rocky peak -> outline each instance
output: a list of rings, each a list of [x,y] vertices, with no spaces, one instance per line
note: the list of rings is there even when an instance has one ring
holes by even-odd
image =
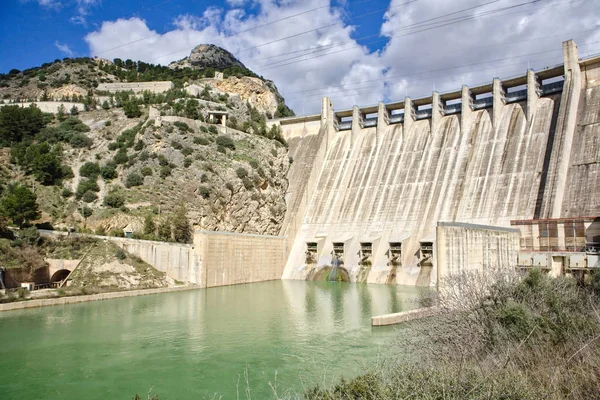
[[[234,55],[228,51],[220,47],[213,44],[202,44],[195,47],[191,52],[189,56],[181,60],[170,65],[172,67],[186,67],[184,66],[199,68],[199,69],[212,68],[217,70],[221,70],[235,66],[246,69],[243,63],[236,59]]]

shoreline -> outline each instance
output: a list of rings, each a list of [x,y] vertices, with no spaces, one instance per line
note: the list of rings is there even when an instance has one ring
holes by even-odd
[[[0,312],[50,306],[72,304],[121,298],[142,296],[147,295],[203,289],[196,285],[188,285],[186,286],[147,289],[142,289],[114,292],[101,293],[89,295],[83,295],[59,297],[19,301],[8,303],[0,303]]]

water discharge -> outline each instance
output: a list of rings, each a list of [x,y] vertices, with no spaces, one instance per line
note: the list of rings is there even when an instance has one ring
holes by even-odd
[[[0,391],[2,400],[32,398],[55,399],[128,399],[138,392],[143,398],[151,386],[160,399],[202,399],[218,392],[226,399],[236,398],[236,383],[240,375],[240,398],[245,398],[244,370],[247,366],[253,399],[271,398],[270,382],[282,392],[289,387],[301,391],[303,383],[308,386],[358,374],[384,354],[397,333],[391,328],[371,328],[369,318],[373,315],[418,308],[419,289],[410,287],[353,284],[332,282],[275,281],[261,283],[166,294],[0,313]]]

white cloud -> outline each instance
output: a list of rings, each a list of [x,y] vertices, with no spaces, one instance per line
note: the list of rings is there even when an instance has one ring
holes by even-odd
[[[57,41],[54,42],[55,46],[63,53],[69,57],[73,57],[74,53],[69,47],[67,44],[62,44]]]
[[[600,46],[582,44],[593,40],[600,41],[600,12],[591,1],[551,0],[504,11],[501,16],[483,16],[478,13],[523,3],[523,0],[505,0],[446,17],[448,25],[435,29],[427,29],[445,19],[437,19],[415,27],[416,23],[481,4],[474,0],[420,0],[405,4],[407,0],[392,0],[381,27],[381,40],[388,41],[384,49],[372,53],[353,39],[353,27],[344,22],[343,10],[331,6],[276,22],[281,19],[329,4],[324,0],[291,0],[276,2],[270,0],[251,0],[261,8],[257,14],[248,15],[240,8],[225,10],[210,7],[200,15],[181,15],[174,19],[174,29],[162,34],[150,29],[144,20],[135,18],[104,22],[100,28],[84,37],[92,54],[108,58],[128,58],[164,64],[187,56],[192,48],[201,43],[213,43],[228,49],[255,72],[275,81],[288,103],[299,113],[319,112],[320,106],[319,96],[331,95],[335,109],[351,107],[355,103],[362,105],[373,104],[381,100],[401,100],[407,94],[412,97],[430,94],[434,87],[439,91],[459,89],[462,83],[472,84],[491,80],[494,75],[507,76],[525,72],[528,62],[536,68],[561,62],[560,42],[573,37],[580,45],[580,54]],[[510,57],[516,58],[459,68],[454,67]],[[231,6],[237,7],[251,1],[227,0]],[[519,57],[515,56],[544,51],[549,48],[557,51]],[[462,16],[472,18],[461,23],[449,24]],[[357,14],[371,12],[364,7]],[[362,43],[379,39],[371,38]]]

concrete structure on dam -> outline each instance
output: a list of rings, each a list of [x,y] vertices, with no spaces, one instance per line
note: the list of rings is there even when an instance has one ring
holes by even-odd
[[[539,221],[586,217],[583,235],[600,213],[600,58],[580,60],[575,42],[563,42],[564,65],[537,71],[530,70],[522,76],[504,80],[496,78],[488,84],[447,93],[433,93],[430,97],[340,111],[335,111],[328,98],[323,98],[321,115],[288,118],[274,122],[280,124],[294,161],[289,174],[288,208],[281,234],[288,237],[290,250],[283,279],[307,279],[317,269],[340,262],[353,281],[433,286],[444,273],[477,265],[484,267],[498,263],[526,267],[533,262],[521,263],[527,256],[521,257],[523,227]],[[600,237],[593,236],[561,251],[579,255],[580,264],[594,266]],[[551,247],[528,251],[541,252],[552,262]],[[570,268],[565,261],[563,273]],[[447,223],[460,224],[451,228]]]
[[[140,93],[147,91],[154,93],[161,93],[165,92],[174,88],[173,82],[169,81],[154,81],[150,82],[141,82],[121,83],[122,82],[115,83],[100,83],[96,89],[96,90],[114,93],[121,91],[131,91],[135,93]]]

